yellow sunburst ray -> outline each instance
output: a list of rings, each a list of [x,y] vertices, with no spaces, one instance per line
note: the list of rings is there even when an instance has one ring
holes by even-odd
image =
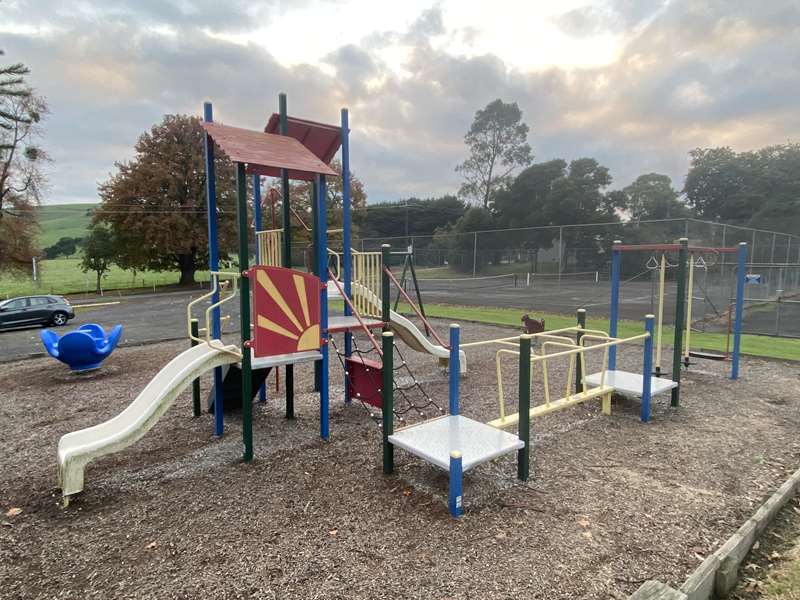
[[[310,318],[308,302],[306,294],[305,280],[301,275],[295,274],[293,277],[297,293],[302,309],[306,327],[310,326]]]
[[[257,282],[263,287],[276,303],[281,310],[299,331],[304,330],[300,323],[275,285],[269,277],[264,271],[260,270],[257,273]]]
[[[268,319],[262,315],[258,315],[257,322],[258,326],[293,340],[298,340],[300,337]]]

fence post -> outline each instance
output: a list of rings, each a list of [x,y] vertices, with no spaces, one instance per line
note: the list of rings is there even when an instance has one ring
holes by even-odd
[[[477,261],[477,232],[474,232],[473,255],[473,262],[472,277],[474,278],[476,277]]]

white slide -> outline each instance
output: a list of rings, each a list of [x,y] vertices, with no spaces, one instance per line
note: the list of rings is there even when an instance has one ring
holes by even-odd
[[[416,351],[430,354],[440,359],[449,359],[450,355],[449,349],[437,344],[432,343],[409,319],[392,310],[390,313],[390,327],[394,333],[398,335],[407,346]],[[463,350],[459,350],[460,368],[460,373],[467,373],[467,365],[466,356]]]
[[[118,415],[103,423],[84,429],[63,435],[58,444],[58,478],[66,506],[70,495],[81,492],[84,487],[84,471],[87,464],[96,458],[119,451],[133,444],[150,430],[188,385],[207,370],[240,360],[239,348],[234,345],[224,346],[217,340],[213,346],[203,343],[184,351],[167,364],[148,384],[130,405]]]

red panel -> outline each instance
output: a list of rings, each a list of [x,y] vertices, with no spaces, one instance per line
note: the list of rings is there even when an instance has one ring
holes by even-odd
[[[298,140],[325,164],[329,164],[341,145],[341,127],[293,117],[287,117],[287,135]],[[280,121],[278,113],[273,113],[270,118],[265,128],[265,133],[279,134],[279,125]]]
[[[362,401],[378,408],[382,408],[382,391],[380,386],[382,385],[382,363],[361,357],[353,356],[345,360],[349,377],[349,392],[351,397]]]
[[[338,174],[294,138],[238,128],[219,124],[203,122],[202,125],[212,139],[233,162],[247,163],[249,172],[254,173],[257,168],[267,171],[285,169],[305,178],[318,174],[337,176]]]
[[[280,267],[266,266],[257,266],[250,270],[250,277],[253,294],[254,316],[254,337],[253,350],[256,357],[270,356],[314,350],[320,349],[320,282],[318,278],[308,273]]]

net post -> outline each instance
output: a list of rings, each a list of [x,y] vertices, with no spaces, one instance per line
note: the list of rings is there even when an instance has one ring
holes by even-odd
[[[240,333],[242,357],[241,364],[242,413],[243,461],[250,463],[253,459],[252,398],[251,350],[248,343],[251,336],[250,326],[251,322],[250,307],[250,282],[246,276],[240,276]],[[239,273],[244,274],[249,270],[249,251],[247,185],[245,163],[236,162],[237,209],[239,244]]]
[[[525,445],[518,450],[517,461],[517,478],[525,482],[529,476],[530,446],[530,413],[531,391],[530,377],[531,369],[531,335],[522,335],[519,339],[519,381],[518,386],[519,392],[518,407],[519,411],[518,432],[518,437]]]
[[[686,287],[688,251],[688,237],[679,239],[680,244],[677,275],[676,308],[674,327],[673,360],[672,380],[679,385],[671,390],[671,406],[676,407],[680,404],[680,382],[682,357],[683,335],[685,323]]]
[[[451,451],[449,462],[449,484],[448,505],[450,514],[454,518],[459,518],[464,514],[462,493],[463,475],[462,453],[457,451]]]
[[[388,437],[393,434],[393,377],[394,367],[393,354],[394,346],[393,333],[385,330],[382,334],[382,350],[383,354],[382,375],[382,432],[383,454],[383,473],[388,474],[393,473],[394,463],[394,448]]]
[[[578,330],[576,333],[576,344],[580,347],[583,335],[583,331],[586,326],[586,309],[578,309],[576,312]],[[577,394],[581,392],[583,387],[582,374],[583,369],[582,362],[583,360],[582,353],[577,353],[576,358],[575,385],[575,393]]]
[[[193,415],[195,417],[199,417],[201,413],[200,386],[200,378],[195,378],[192,383]],[[194,318],[190,320],[190,330],[192,338],[191,341],[191,347],[195,347],[198,343],[196,339],[199,335],[199,327],[198,320]]]
[[[642,401],[640,419],[643,422],[648,422],[650,418],[651,384],[652,378],[653,345],[654,325],[655,316],[651,314],[645,315],[645,330],[648,335],[644,341]]]
[[[283,246],[282,251],[282,267],[291,268],[292,264],[292,248],[291,223],[289,175],[287,169],[281,169],[282,206],[285,208],[282,212]],[[294,419],[294,365],[288,364],[285,368],[285,398],[286,402],[285,415],[286,419]],[[285,93],[279,93],[279,135],[288,135],[287,97]]]
[[[621,260],[620,240],[614,240],[612,247],[611,286],[610,308],[609,321],[609,336],[613,338],[617,338],[618,324],[618,311],[620,280]],[[616,346],[610,346],[608,356],[608,370],[616,370]]]
[[[460,339],[460,328],[458,324],[451,324],[449,328],[449,342],[450,346],[449,367],[449,411],[451,415],[459,415],[459,393],[460,359],[459,351]]]
[[[738,249],[738,259],[736,293],[735,316],[733,331],[733,349],[730,379],[737,380],[739,373],[740,350],[741,340],[741,334],[743,315],[744,294],[745,286],[745,268],[747,253],[747,242],[740,242]]]

